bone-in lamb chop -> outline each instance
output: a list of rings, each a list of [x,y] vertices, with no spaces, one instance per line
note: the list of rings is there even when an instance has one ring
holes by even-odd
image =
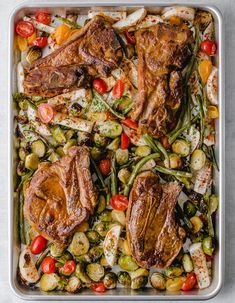
[[[132,255],[140,267],[147,268],[153,267],[156,268],[165,268],[171,264],[182,248],[185,233],[184,229],[175,222],[175,216],[174,211],[176,202],[181,190],[181,186],[176,182],[172,182],[160,185],[158,176],[154,173],[150,171],[145,171],[147,172],[140,173],[135,180],[130,194],[127,215],[127,224],[126,228],[127,232],[127,237],[131,250]]]
[[[48,239],[60,243],[66,243],[69,238],[74,232],[77,226],[88,219],[89,214],[92,214],[97,200],[97,191],[93,183],[90,171],[90,167],[89,152],[88,147],[74,147],[70,148],[69,153],[53,164],[43,163],[41,165],[35,173],[26,191],[24,210],[24,214],[29,222],[34,228]]]
[[[139,133],[148,133],[157,138],[166,132],[166,122],[171,119],[175,111],[180,105],[182,97],[182,79],[181,70],[184,66],[190,55],[189,45],[192,39],[192,32],[179,26],[161,23],[147,28],[136,31],[136,44],[138,56],[138,99],[131,113],[132,118],[139,122]]]
[[[33,63],[27,68],[27,72],[24,84],[25,93],[29,95],[39,95],[45,97],[50,97],[73,90],[81,86],[86,84],[87,75],[93,75],[108,76],[112,70],[118,66],[123,56],[120,43],[110,23],[101,16],[95,16],[92,20],[87,23],[82,29],[72,36],[70,40],[63,45],[58,49],[46,57],[38,60]],[[65,74],[70,79],[66,80]]]

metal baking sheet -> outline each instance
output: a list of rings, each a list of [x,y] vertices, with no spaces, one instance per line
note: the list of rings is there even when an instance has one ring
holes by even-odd
[[[144,6],[151,11],[157,11],[160,7],[171,6],[173,4],[168,2],[146,1],[136,0],[131,2],[127,0],[98,1],[84,0],[70,2],[66,1],[42,1],[36,1],[26,2],[15,8],[10,17],[9,24],[9,82],[8,97],[9,155],[9,179],[8,181],[9,203],[9,282],[12,290],[16,296],[26,300],[51,300],[62,301],[67,300],[76,301],[93,300],[97,301],[112,300],[118,301],[125,300],[170,300],[174,301],[179,300],[204,300],[209,299],[217,295],[223,284],[224,268],[224,224],[225,212],[224,187],[224,178],[225,174],[224,167],[224,144],[225,132],[224,128],[225,114],[224,83],[224,57],[223,24],[222,15],[216,7],[194,3],[190,3],[179,1],[174,5],[185,5],[210,11],[214,17],[215,23],[216,38],[218,49],[216,60],[219,71],[219,96],[220,118],[216,126],[217,137],[216,152],[219,161],[220,173],[215,176],[215,185],[220,198],[220,203],[216,218],[216,235],[218,243],[218,247],[213,264],[212,272],[213,276],[212,283],[209,288],[202,290],[195,290],[188,292],[175,293],[167,292],[160,292],[152,288],[148,288],[136,291],[130,289],[120,288],[108,291],[101,295],[95,293],[87,289],[77,294],[68,294],[56,291],[55,292],[45,293],[38,289],[32,290],[23,287],[18,281],[17,277],[18,259],[20,251],[20,247],[18,238],[17,209],[17,202],[14,194],[15,170],[16,144],[13,131],[13,122],[15,111],[13,107],[12,95],[16,90],[16,78],[15,67],[17,60],[13,50],[14,24],[27,13],[33,12],[40,8],[46,8],[52,13],[59,10],[63,12],[70,12],[75,11],[81,14],[86,14],[89,9],[100,10],[104,9],[113,10],[133,11],[136,9]]]

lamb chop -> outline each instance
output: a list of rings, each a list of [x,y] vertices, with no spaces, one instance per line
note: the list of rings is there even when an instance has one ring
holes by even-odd
[[[146,171],[139,174],[135,180],[130,194],[127,215],[127,237],[131,250],[132,255],[140,267],[147,268],[153,267],[156,268],[164,268],[170,265],[176,257],[182,248],[185,232],[183,228],[176,224],[174,212],[176,202],[181,190],[181,186],[176,182],[172,182],[160,185],[158,176],[154,173],[150,171]]]
[[[74,232],[77,226],[88,219],[89,215],[93,213],[97,198],[97,191],[92,180],[90,170],[89,152],[88,147],[73,147],[69,149],[69,154],[64,156],[58,161],[51,164],[46,163],[42,163],[34,175],[26,191],[24,210],[24,214],[29,222],[36,230],[47,238],[55,242],[62,243],[66,243],[69,238]]]

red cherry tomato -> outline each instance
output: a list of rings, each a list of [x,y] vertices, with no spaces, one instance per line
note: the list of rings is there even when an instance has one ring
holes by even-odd
[[[102,174],[102,175],[106,176],[110,173],[111,167],[111,163],[110,159],[104,159],[102,160],[101,160],[99,164],[99,168]]]
[[[32,44],[41,48],[44,48],[47,44],[48,40],[47,37],[37,37],[33,42]]]
[[[202,40],[200,47],[201,51],[205,53],[210,56],[211,56],[215,55],[217,48],[215,42],[210,40],[204,40],[203,42]]]
[[[32,36],[35,30],[34,26],[31,22],[22,20],[20,21],[16,24],[16,30],[17,34],[24,38],[28,38],[28,37]]]
[[[127,40],[127,42],[133,45],[137,44],[136,43],[136,40],[135,35],[129,32],[125,32],[125,36]]]
[[[75,270],[76,268],[76,264],[74,260],[70,260],[68,261],[64,264],[64,265],[62,269],[63,274],[67,276],[71,275]]]
[[[121,80],[117,80],[113,88],[112,93],[113,95],[116,99],[120,99],[122,96],[124,92],[124,84]]]
[[[181,288],[183,291],[187,291],[191,290],[195,286],[197,282],[196,278],[195,273],[189,273]]]
[[[46,103],[43,103],[38,106],[38,115],[40,119],[43,123],[48,123],[52,120],[54,116],[54,112],[51,106]]]
[[[160,140],[164,148],[168,150],[169,148],[170,150],[171,146],[168,140],[168,137],[166,136],[164,136],[160,138]]]
[[[113,209],[120,211],[125,211],[127,209],[128,205],[128,201],[127,197],[126,197],[123,195],[118,194],[113,196],[112,196],[110,200],[110,205],[111,205]]]
[[[56,271],[56,260],[50,256],[48,256],[43,259],[41,267],[43,272],[44,273],[48,274],[53,273]]]
[[[121,149],[126,149],[128,148],[130,144],[130,140],[128,136],[123,132],[122,131],[121,138]]]
[[[94,283],[91,285],[91,289],[96,292],[103,293],[107,290],[106,289],[103,282],[96,282],[98,283]]]
[[[51,22],[51,15],[48,13],[40,11],[38,11],[35,16],[36,21],[37,21],[44,24],[49,25]]]
[[[93,88],[100,94],[104,94],[107,90],[107,85],[104,80],[100,79],[95,79],[93,82]]]
[[[132,129],[137,130],[138,126],[138,123],[132,119],[131,118],[127,118],[127,119],[121,121],[121,123],[127,126]]]
[[[46,247],[47,241],[43,236],[39,235],[37,236],[36,236],[32,242],[31,247],[31,252],[34,254],[39,254],[43,251],[44,251]]]

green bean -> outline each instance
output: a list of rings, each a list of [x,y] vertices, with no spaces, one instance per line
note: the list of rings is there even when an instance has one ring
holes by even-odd
[[[137,163],[132,172],[128,182],[125,187],[124,190],[124,195],[127,196],[128,196],[130,190],[136,176],[143,165],[147,162],[152,159],[159,158],[160,158],[160,154],[158,153],[153,153],[143,158]]]
[[[113,196],[117,194],[117,182],[116,169],[115,164],[116,166],[116,161],[115,152],[112,158],[111,167],[111,195]]]
[[[168,154],[166,150],[163,146],[158,140],[154,140],[152,137],[147,134],[143,135],[143,136],[147,144],[150,147],[155,151],[153,152],[160,152],[163,156],[165,160],[166,160],[168,164],[167,166],[169,167],[169,158]]]
[[[125,119],[125,116],[119,113],[112,108],[104,99],[99,93],[94,90],[93,89],[93,94],[95,98],[96,98],[98,102],[102,103],[112,114],[120,119],[123,119],[121,120]]]
[[[201,97],[202,96],[198,95],[196,97],[196,102],[198,103],[199,107],[200,123],[200,138],[201,144],[203,143],[203,139],[204,125],[204,116],[203,107],[201,99]]]
[[[127,106],[122,112],[123,115],[125,115],[131,110],[134,105],[134,102],[131,102],[130,105]]]
[[[152,150],[156,153],[160,152],[159,148],[158,148],[152,138],[152,137],[147,134],[144,134],[143,136],[146,143]]]
[[[24,203],[24,199],[22,190],[21,189],[18,193],[19,209],[19,225],[20,235],[20,239],[21,243],[26,245],[26,240],[24,226],[24,215],[23,211]]]
[[[79,29],[82,27],[80,26],[75,22],[71,21],[68,19],[58,15],[55,15],[56,18],[66,24],[75,29]]]
[[[103,177],[100,171],[92,157],[90,157],[90,162],[91,160],[92,166],[93,166],[97,176],[103,188],[105,189],[107,188],[104,181]]]
[[[209,149],[212,159],[214,167],[219,171],[219,168],[217,160],[215,154],[214,145],[212,146],[210,146]]]
[[[157,165],[154,167],[154,171],[155,170],[164,174],[166,174],[178,177],[192,178],[192,174],[184,171],[179,171],[166,168],[165,168],[161,166]]]
[[[37,260],[36,263],[36,268],[38,269],[40,266],[44,258],[49,254],[50,250],[50,244],[41,254]]]
[[[191,231],[193,228],[193,226],[191,222],[184,213],[182,209],[178,203],[178,201],[176,205],[176,210],[178,214],[185,224],[188,230]]]

